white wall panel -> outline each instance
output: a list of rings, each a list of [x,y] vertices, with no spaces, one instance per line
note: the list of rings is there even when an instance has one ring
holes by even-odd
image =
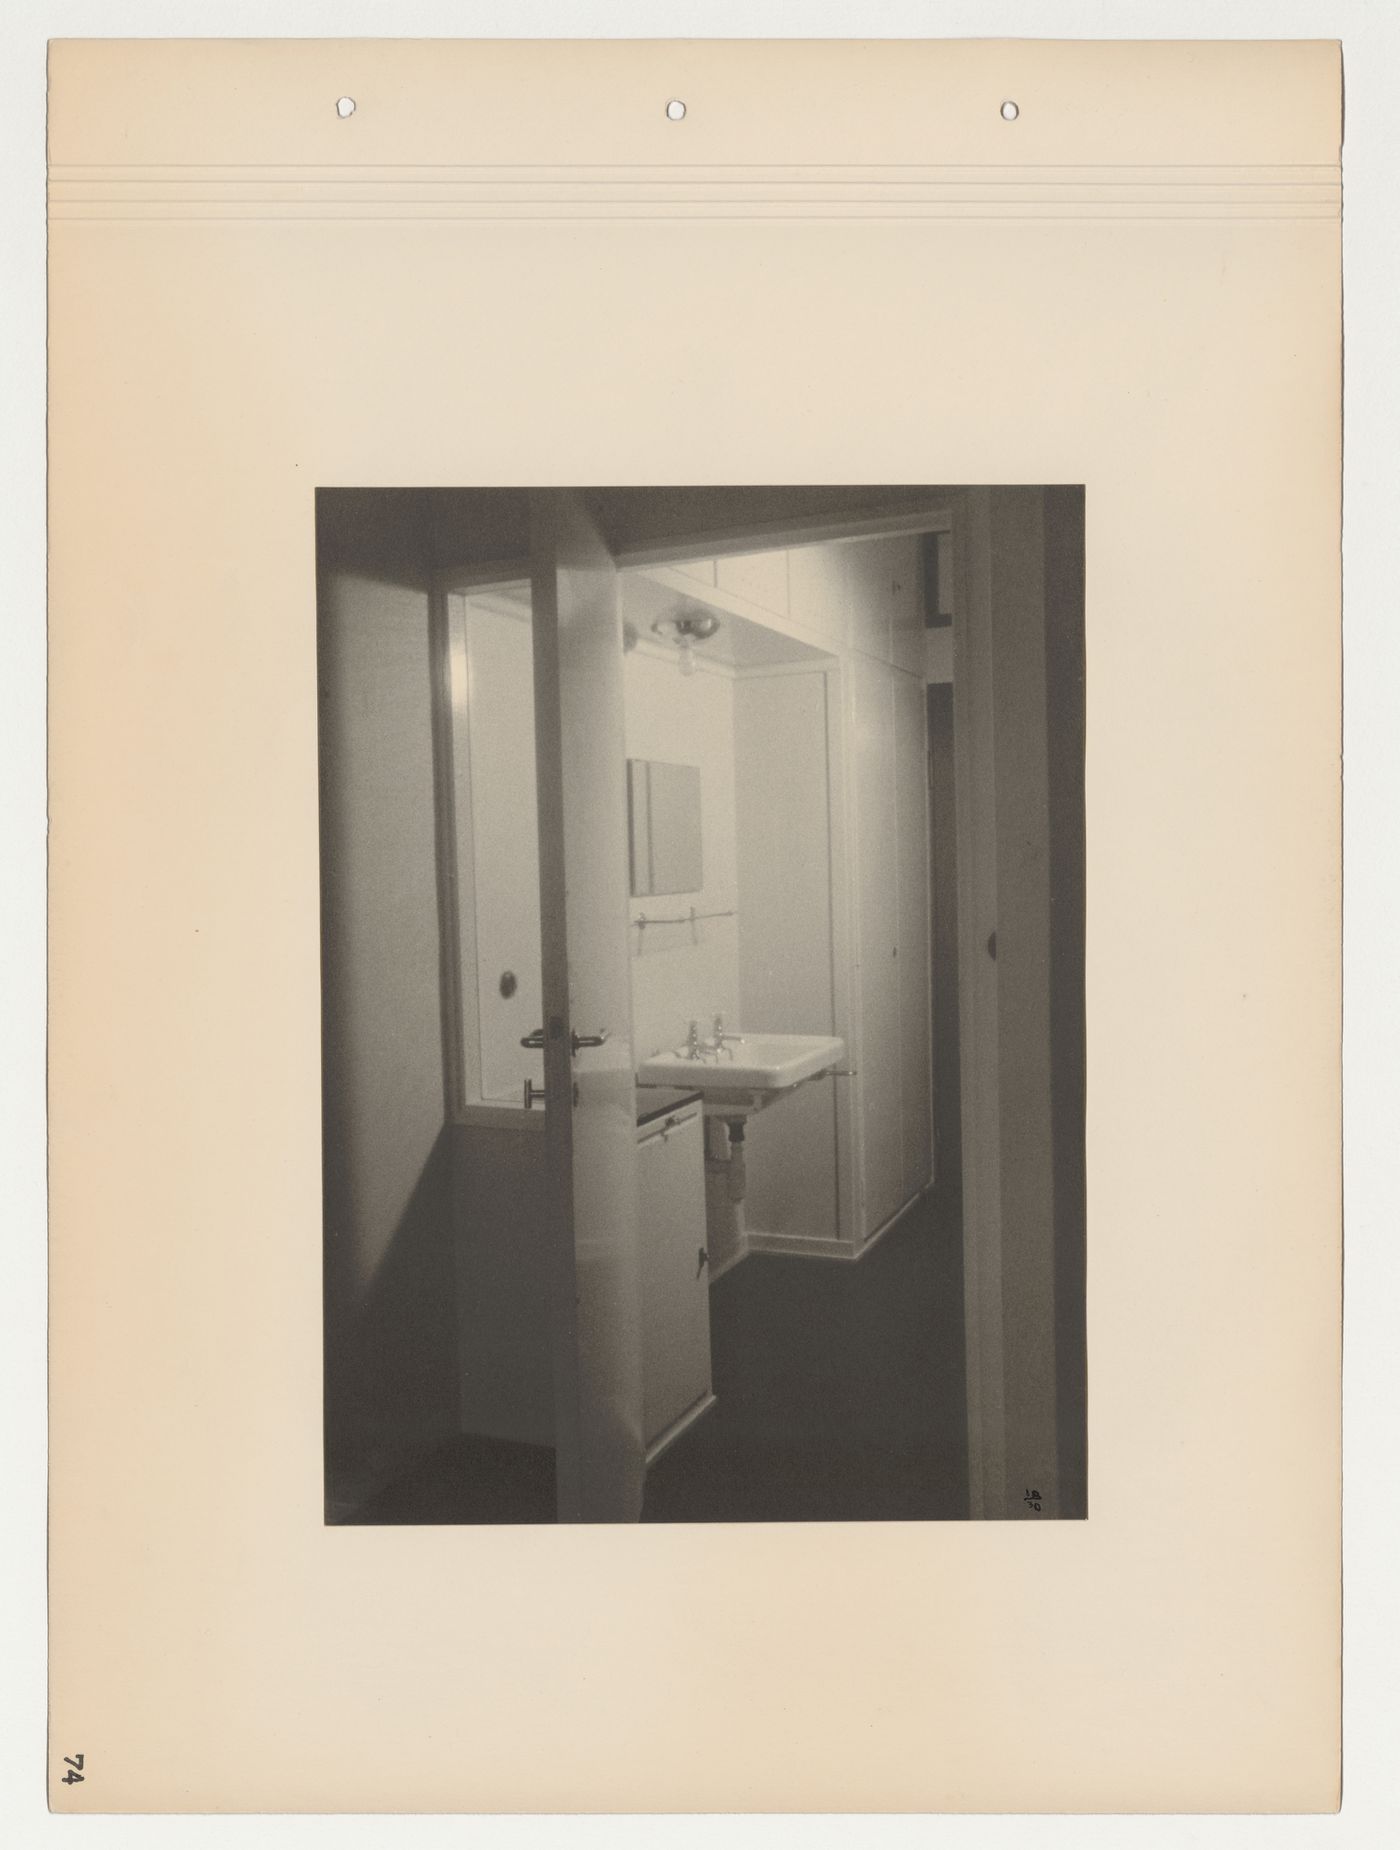
[[[417,559],[418,529],[383,509],[362,504],[328,540],[319,603],[323,1060],[322,1066],[325,1209],[327,1428],[330,1495],[359,1495],[424,1443],[455,1425],[456,1368],[453,1347],[448,1171],[444,1149],[444,1004],[437,887],[431,600]]]
[[[681,674],[676,659],[635,650],[624,661],[626,756],[697,765],[701,773],[702,890],[631,900],[631,917],[681,917],[693,905],[699,913],[736,911],[734,712],[733,680],[703,668],[688,677]],[[683,1043],[690,1019],[697,1020],[706,1034],[717,1011],[730,1023],[739,1015],[738,923],[730,917],[704,919],[695,924],[631,927],[634,1036],[638,1061]]]

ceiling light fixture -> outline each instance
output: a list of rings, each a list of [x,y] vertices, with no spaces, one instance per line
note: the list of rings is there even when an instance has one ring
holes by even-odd
[[[693,674],[695,666],[694,645],[706,641],[717,633],[721,626],[719,617],[712,612],[701,608],[686,608],[672,616],[658,619],[652,624],[653,632],[678,646],[680,671],[684,675]]]

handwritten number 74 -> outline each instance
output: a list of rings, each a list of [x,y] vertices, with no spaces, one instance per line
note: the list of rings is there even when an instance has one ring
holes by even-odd
[[[85,1758],[84,1754],[80,1753],[74,1756],[64,1756],[64,1763],[69,1769],[62,1778],[62,1783],[70,1785],[82,1782],[84,1778],[83,1769]]]

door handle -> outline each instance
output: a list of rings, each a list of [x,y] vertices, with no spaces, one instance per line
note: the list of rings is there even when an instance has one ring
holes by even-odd
[[[581,1035],[576,1032],[571,1033],[572,1050],[575,1054],[583,1047],[597,1047],[606,1043],[609,1038],[609,1031],[604,1030],[596,1035]],[[545,1033],[542,1027],[521,1038],[520,1044],[523,1049],[542,1050],[545,1044]]]
[[[523,1083],[523,1105],[525,1110],[530,1110],[537,1099],[542,1102],[546,1099],[545,1088],[541,1086],[537,1087],[531,1079],[527,1077]]]

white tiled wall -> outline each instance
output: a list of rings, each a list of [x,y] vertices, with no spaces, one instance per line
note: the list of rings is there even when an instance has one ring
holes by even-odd
[[[737,906],[733,681],[702,667],[683,677],[674,658],[663,658],[638,650],[625,657],[626,747],[627,756],[700,766],[703,887],[698,893],[633,899],[630,914],[671,917],[687,914],[692,904],[698,912],[734,912]],[[635,1053],[638,1060],[683,1043],[692,1018],[708,1033],[716,1012],[737,1023],[739,1011],[737,919],[731,917],[705,920],[695,925],[661,925],[631,930]]]

